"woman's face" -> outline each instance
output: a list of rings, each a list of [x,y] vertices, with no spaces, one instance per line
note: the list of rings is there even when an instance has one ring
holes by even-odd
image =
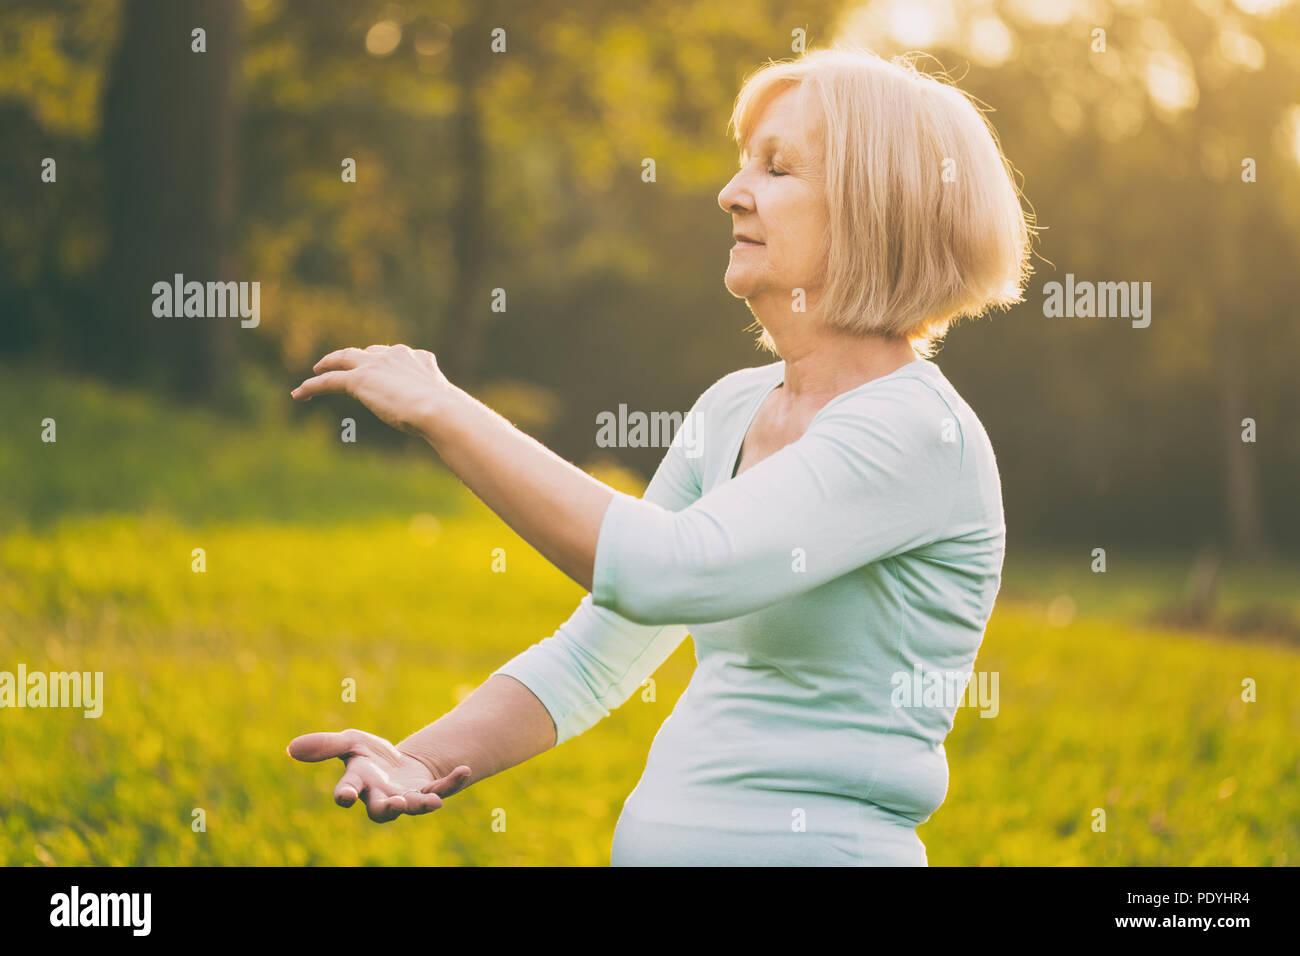
[[[821,152],[809,108],[800,87],[789,87],[773,97],[762,111],[742,152],[742,167],[719,194],[719,205],[733,217],[733,234],[749,238],[755,242],[740,241],[732,248],[724,284],[733,295],[753,301],[764,297],[791,303],[793,289],[800,288],[809,294],[818,283],[823,264],[825,234],[828,226]]]

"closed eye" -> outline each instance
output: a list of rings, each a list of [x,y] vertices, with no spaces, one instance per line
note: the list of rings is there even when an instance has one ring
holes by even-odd
[[[784,176],[789,174],[785,172],[780,170],[775,167],[769,167],[767,171],[770,175],[777,176]]]

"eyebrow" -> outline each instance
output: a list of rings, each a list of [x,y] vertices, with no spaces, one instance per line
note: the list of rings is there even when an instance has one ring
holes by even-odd
[[[783,153],[796,163],[802,162],[803,157],[799,150],[789,143],[772,134],[767,136],[757,144],[761,151],[775,151]],[[742,157],[752,155],[749,151],[742,148],[741,153]]]

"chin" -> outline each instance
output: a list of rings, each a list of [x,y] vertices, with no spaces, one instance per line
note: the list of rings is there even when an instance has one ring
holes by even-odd
[[[742,273],[736,274],[729,270],[724,277],[724,286],[736,298],[748,299],[755,290],[753,281]]]

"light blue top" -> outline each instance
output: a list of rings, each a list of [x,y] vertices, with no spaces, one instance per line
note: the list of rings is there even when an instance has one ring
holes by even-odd
[[[565,624],[497,669],[529,687],[553,717],[559,744],[587,730],[630,697],[691,632],[698,662],[688,687],[654,738],[643,776],[623,806],[613,840],[613,865],[926,865],[925,849],[914,830],[942,804],[949,781],[943,741],[950,730],[1000,585],[1006,538],[1000,483],[992,447],[980,421],[933,362],[921,359],[841,394],[818,411],[802,437],[733,477],[741,444],[765,397],[785,380],[783,361],[726,374],[697,400],[641,499],[619,493],[603,517],[596,550],[593,588]],[[937,686],[933,675],[966,675],[945,693],[909,700],[911,687]]]

